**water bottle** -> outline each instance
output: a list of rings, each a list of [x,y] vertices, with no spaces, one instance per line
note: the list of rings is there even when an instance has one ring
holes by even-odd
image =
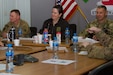
[[[48,30],[46,28],[43,33],[43,44],[48,44]]]
[[[74,52],[78,52],[77,47],[78,39],[78,37],[75,32],[72,38],[73,45],[72,48]]]
[[[11,41],[12,41],[16,38],[15,29],[16,28],[12,27],[9,32],[8,35],[8,36],[10,40]]]
[[[20,27],[18,31],[18,37],[21,38],[22,36],[22,28]]]
[[[53,44],[53,59],[58,59],[58,49],[59,45],[56,37],[54,37]]]
[[[68,44],[70,43],[70,32],[68,26],[65,31],[65,43]]]
[[[56,35],[59,45],[61,42],[61,27],[57,27],[56,31]]]
[[[6,51],[6,72],[10,73],[13,72],[13,68],[14,68],[13,64],[14,52],[13,47],[12,49],[12,44],[8,44],[8,47]]]

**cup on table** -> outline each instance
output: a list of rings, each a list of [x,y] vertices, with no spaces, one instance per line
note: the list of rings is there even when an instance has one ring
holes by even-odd
[[[38,36],[36,34],[34,37],[33,35],[34,43],[38,43]]]
[[[42,42],[42,35],[40,34],[38,34],[38,41],[40,45]]]
[[[14,46],[20,46],[20,40],[19,39],[15,39],[14,42]]]

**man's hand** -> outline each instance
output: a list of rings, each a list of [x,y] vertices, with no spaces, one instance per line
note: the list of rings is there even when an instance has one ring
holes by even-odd
[[[95,35],[92,37],[92,39],[97,40],[98,40]]]
[[[88,29],[88,32],[91,33],[96,33],[101,31],[101,29],[96,27],[92,27]]]

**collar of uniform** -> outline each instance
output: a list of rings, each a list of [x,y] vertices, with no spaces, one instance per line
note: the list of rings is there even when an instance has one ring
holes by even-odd
[[[20,19],[17,25],[16,26],[13,22],[12,25],[13,26],[15,26],[13,27],[18,28],[20,25]]]
[[[60,24],[62,22],[63,18],[59,18],[58,22],[55,24],[55,26]]]
[[[105,21],[103,23],[99,23],[96,19],[97,23],[98,28],[99,27],[104,25],[107,24],[108,20],[106,18]]]
[[[20,25],[20,19],[17,25],[18,28]]]

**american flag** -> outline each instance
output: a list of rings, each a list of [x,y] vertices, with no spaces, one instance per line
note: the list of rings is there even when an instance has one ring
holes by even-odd
[[[77,8],[78,5],[77,4],[75,1],[76,0],[56,0],[55,4],[56,2],[57,6],[59,4],[60,6],[61,4],[63,8],[64,16],[63,15],[64,19],[69,20],[74,13]]]

